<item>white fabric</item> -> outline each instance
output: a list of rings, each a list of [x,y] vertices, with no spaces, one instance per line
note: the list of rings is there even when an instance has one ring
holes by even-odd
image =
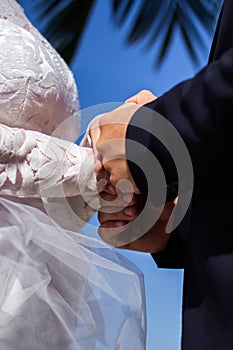
[[[75,144],[79,128],[79,109],[77,89],[71,72],[59,55],[26,18],[22,9],[14,0],[0,0],[0,213],[0,350],[7,350],[129,350],[144,350],[146,337],[145,302],[143,276],[139,269],[102,241],[85,236],[77,231],[93,212],[87,204],[95,200],[97,191],[93,169],[93,159],[92,150]]]
[[[32,25],[25,16],[19,5],[13,0],[0,0],[0,65],[0,123],[11,126],[34,130],[66,139],[71,141],[75,141],[79,130],[79,107],[77,90],[76,85],[71,72],[65,63],[53,48]],[[70,121],[67,130],[62,122],[69,117]]]
[[[5,126],[0,123],[0,193],[4,195],[12,195],[22,197],[28,196],[33,197],[40,197],[42,192],[44,197],[74,196],[80,194],[80,192],[92,191],[96,191],[96,185],[95,176],[93,170],[93,154],[91,149],[80,147],[76,144],[34,131],[14,128]]]
[[[105,350],[140,350],[145,348],[145,314],[143,277],[134,265],[99,240],[69,231],[65,231],[51,221],[46,214],[35,208],[1,199],[0,204],[0,218],[1,222],[0,237],[0,350],[7,350],[72,350],[93,350],[98,349]]]

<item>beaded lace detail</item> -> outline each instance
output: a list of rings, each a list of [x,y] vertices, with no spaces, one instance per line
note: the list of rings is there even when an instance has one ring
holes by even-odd
[[[45,197],[75,196],[84,191],[95,191],[95,182],[93,176],[93,157],[92,150],[80,147],[67,141],[45,135],[35,131],[29,131],[0,125],[0,190],[2,195],[8,195],[37,197],[41,195]]]
[[[0,33],[0,92],[1,96],[0,103],[0,122],[7,125],[40,131],[47,134],[55,133],[56,136],[74,141],[75,136],[77,137],[79,125],[79,118],[78,113],[79,109],[77,89],[72,73],[61,57],[40,33],[28,21],[19,5],[14,1],[1,0]],[[70,129],[63,132],[56,130],[63,121],[69,117],[74,117],[75,121]]]
[[[13,0],[0,0],[0,7],[0,193],[4,195],[25,196],[31,196],[40,197],[41,191],[48,196],[58,196],[58,187],[62,185],[65,195],[74,196],[80,193],[80,183],[82,188],[86,187],[87,191],[95,189],[95,177],[93,171],[93,160],[92,151],[72,143],[77,139],[79,126],[79,107],[77,89],[72,73],[62,58],[28,20],[20,6]],[[63,123],[69,119],[68,127]],[[73,142],[64,141],[59,139],[69,140]],[[85,168],[81,165],[85,162]]]
[[[16,1],[8,0],[1,0],[0,5],[0,19],[5,19],[3,20],[11,21],[15,23],[21,27],[24,27],[29,26],[29,22],[25,16],[21,7]]]

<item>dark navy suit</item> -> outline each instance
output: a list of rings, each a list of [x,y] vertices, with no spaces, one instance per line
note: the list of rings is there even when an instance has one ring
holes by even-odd
[[[233,350],[233,172],[232,168],[233,162],[233,0],[225,0],[217,26],[211,50],[208,64],[193,78],[183,82],[146,106],[162,115],[173,124],[183,138],[191,156],[194,172],[194,187],[192,201],[189,211],[177,229],[173,232],[166,248],[163,252],[152,255],[159,267],[176,268],[184,268],[182,350]],[[167,153],[155,139],[147,133],[140,133],[132,124],[145,125],[152,130],[156,128],[153,114],[136,113],[132,119],[127,131],[127,139],[131,139],[141,143],[153,152],[163,166],[168,184],[176,183],[177,178],[172,161]],[[126,143],[127,155],[128,159],[138,161],[140,157],[145,159],[147,153],[134,150]],[[145,188],[140,172],[130,163],[131,171],[138,186],[143,192]]]

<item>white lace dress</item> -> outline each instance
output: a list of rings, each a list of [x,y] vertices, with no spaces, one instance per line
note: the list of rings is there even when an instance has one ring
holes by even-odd
[[[77,232],[92,212],[83,199],[94,200],[96,192],[92,150],[75,144],[78,135],[79,123],[79,107],[76,86],[71,72],[59,55],[26,18],[22,9],[14,0],[0,0],[0,286],[0,350],[72,350],[76,349],[87,350],[99,349],[104,350],[141,350],[145,349],[145,298],[142,274],[134,265],[100,240],[88,237]]]

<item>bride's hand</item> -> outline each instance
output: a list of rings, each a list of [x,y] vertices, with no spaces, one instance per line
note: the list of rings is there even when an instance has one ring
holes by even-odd
[[[89,132],[92,139],[92,143],[94,151],[95,163],[95,171],[98,175],[101,171],[106,170],[109,174],[109,182],[114,186],[118,186],[121,191],[121,187],[125,187],[124,192],[131,192],[140,193],[132,177],[128,164],[126,155],[125,138],[128,124],[133,115],[139,109],[138,105],[128,103],[130,104],[124,104],[117,108],[103,115],[96,119],[91,123]]]
[[[100,136],[99,120],[104,114],[98,116],[91,122],[86,134],[82,142],[89,145],[90,146],[96,145],[97,142]],[[125,99],[125,104],[131,104],[142,105],[150,102],[156,99],[157,97],[149,90],[144,89],[140,91],[126,100]],[[124,105],[123,105],[116,109],[116,111],[119,110],[124,109]],[[124,120],[124,119],[119,122],[126,122],[127,124],[127,120]]]
[[[109,172],[109,181],[113,186],[117,186],[118,182],[123,179],[127,180],[128,184],[131,184],[135,193],[139,194],[140,192],[136,185],[128,167],[128,163],[126,158],[125,143],[125,137],[128,123],[132,116],[137,110],[141,104],[149,102],[157,98],[150,90],[143,90],[126,100],[124,104],[112,111],[103,115],[99,115],[91,122],[87,131],[87,135],[86,137],[93,149],[95,161],[94,169],[97,175],[101,175],[102,172]],[[128,188],[125,192],[129,192]],[[133,106],[134,104],[138,106]]]
[[[140,91],[131,97],[126,100],[125,103],[134,103],[138,105],[143,105],[152,101],[156,99],[157,98],[151,91],[147,90],[142,90]]]

